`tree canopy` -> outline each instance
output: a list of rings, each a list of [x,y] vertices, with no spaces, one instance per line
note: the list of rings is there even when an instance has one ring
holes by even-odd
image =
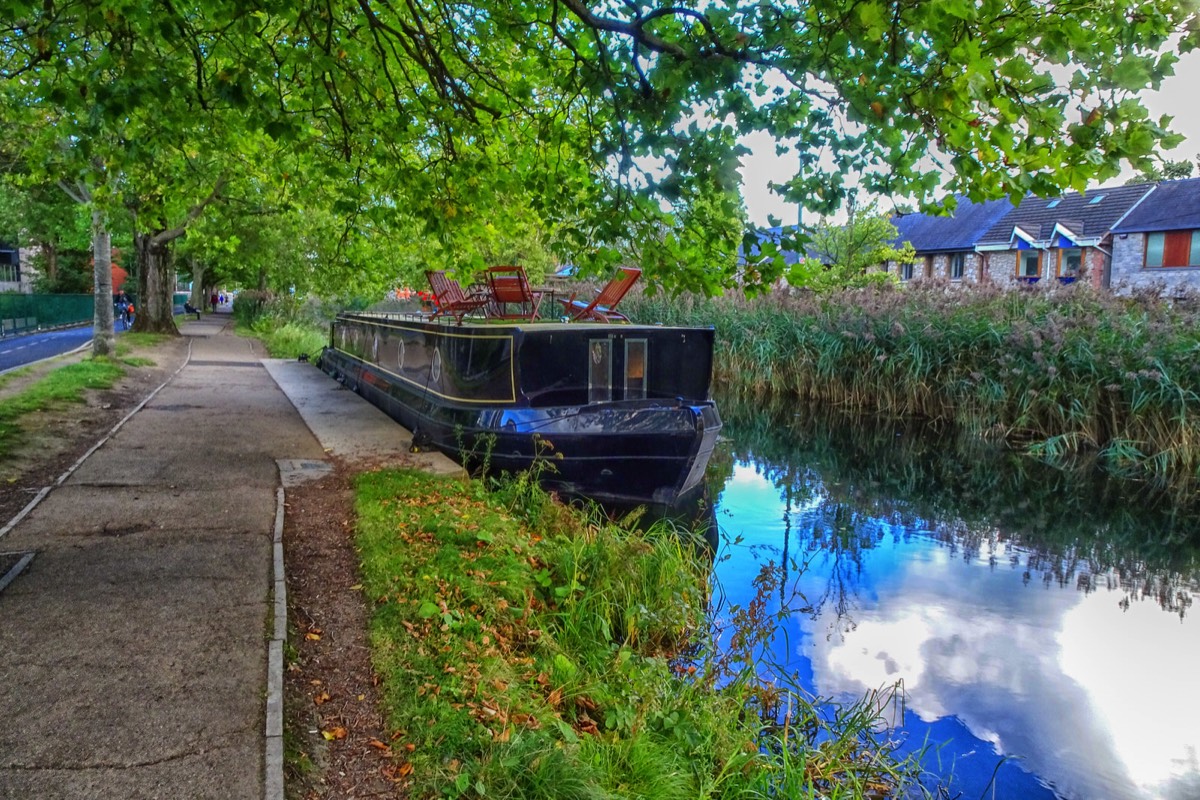
[[[975,200],[1029,193],[1055,194],[1116,176],[1124,162],[1146,168],[1160,149],[1178,143],[1167,118],[1151,120],[1137,93],[1157,86],[1200,35],[1195,2],[1171,0],[788,0],[689,0],[668,5],[640,0],[300,0],[17,0],[0,23],[0,113],[38,131],[24,145],[32,162],[70,151],[57,168],[106,188],[95,196],[111,213],[136,209],[144,234],[158,236],[214,213],[275,214],[302,226],[307,219],[330,240],[319,260],[387,282],[431,265],[469,272],[500,252],[536,251],[596,272],[636,259],[652,283],[673,290],[719,291],[738,282],[752,289],[781,275],[781,258],[747,267],[735,257],[747,228],[739,195],[739,136],[761,130],[798,151],[802,172],[781,169],[780,191],[819,215],[835,212],[854,191],[934,203],[956,192]]]

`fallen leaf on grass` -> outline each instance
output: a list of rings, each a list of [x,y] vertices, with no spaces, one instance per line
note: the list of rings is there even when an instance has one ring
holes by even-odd
[[[388,765],[383,767],[381,771],[384,776],[393,782],[399,782],[412,773],[413,769],[411,764],[407,763],[399,766]]]
[[[382,751],[390,752],[390,746],[377,739],[372,738],[368,742],[369,746]]]
[[[347,735],[347,730],[343,727],[339,726],[326,730],[322,730],[322,736],[328,741],[344,739]]]

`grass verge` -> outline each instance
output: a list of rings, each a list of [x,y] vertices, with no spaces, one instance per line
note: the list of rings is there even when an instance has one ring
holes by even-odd
[[[772,621],[741,614],[756,630],[742,634],[738,651],[724,657],[712,647],[708,608],[709,552],[686,532],[659,525],[641,532],[566,508],[523,479],[489,494],[482,484],[404,471],[383,471],[360,476],[356,484],[357,544],[362,557],[363,589],[372,612],[369,635],[393,738],[383,746],[396,756],[393,777],[415,797],[590,798],[718,798],[782,796],[880,797],[918,786],[915,761],[898,762],[879,735],[878,716],[865,704],[830,721],[818,705],[759,680],[753,658],[743,657],[767,636]],[[784,695],[792,714],[779,713]]]
[[[0,406],[0,455],[7,455],[20,438],[21,420],[28,415],[63,407],[70,404],[83,402],[86,391],[111,388],[124,374],[123,368],[118,364],[106,359],[90,359],[54,370],[25,389],[7,398]]]

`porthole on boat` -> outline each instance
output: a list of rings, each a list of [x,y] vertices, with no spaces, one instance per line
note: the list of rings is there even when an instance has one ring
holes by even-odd
[[[440,381],[442,366],[441,350],[435,350],[432,361],[430,373],[432,381],[436,383]]]

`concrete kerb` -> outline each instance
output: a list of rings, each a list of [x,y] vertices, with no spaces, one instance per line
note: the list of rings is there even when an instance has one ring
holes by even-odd
[[[284,646],[287,636],[287,613],[286,578],[284,566],[282,541],[285,510],[285,492],[282,486],[276,490],[276,511],[273,534],[273,633],[269,643],[266,710],[264,765],[265,769],[264,800],[284,800],[283,696]],[[280,464],[282,482],[286,465]]]
[[[328,462],[303,459],[278,459],[276,463],[279,471],[280,486],[276,491],[276,511],[274,523],[272,549],[273,559],[273,621],[271,638],[269,642],[266,710],[264,765],[265,771],[264,800],[285,800],[283,727],[284,715],[284,650],[288,633],[287,610],[287,592],[283,542],[286,507],[286,488],[319,478],[333,470]]]

